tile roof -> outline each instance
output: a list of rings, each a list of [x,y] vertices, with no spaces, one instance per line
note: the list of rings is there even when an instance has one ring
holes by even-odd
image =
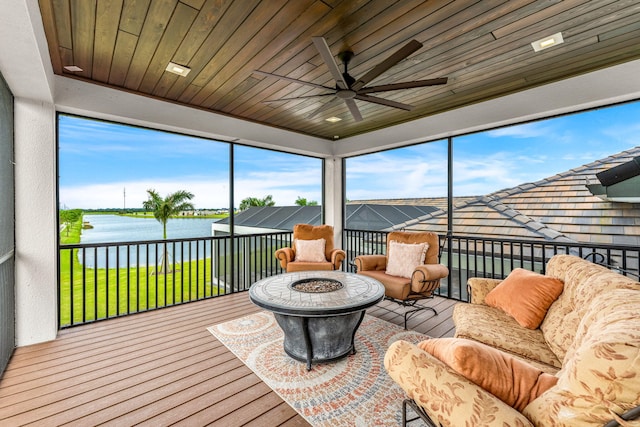
[[[585,185],[590,182],[597,182],[596,173],[629,161],[640,154],[639,146],[533,183],[528,183],[475,198],[468,198],[455,206],[453,214],[453,234],[476,236],[508,237],[572,242],[616,244],[640,246],[640,204],[609,202],[592,195]],[[446,205],[444,209],[416,219],[408,224],[399,224],[390,229],[408,228],[418,230],[426,229],[445,234],[447,225]]]

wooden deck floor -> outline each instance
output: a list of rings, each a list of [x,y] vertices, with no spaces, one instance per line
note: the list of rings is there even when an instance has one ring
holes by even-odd
[[[182,425],[257,426],[300,426],[309,424],[300,416],[206,330],[208,326],[258,311],[246,292],[81,326],[61,331],[58,338],[54,341],[16,349],[0,382],[0,426],[38,425],[48,426],[67,425],[90,426],[99,425],[128,426],[138,424],[154,426],[176,424]],[[451,313],[455,301],[438,298],[429,303],[439,310],[437,317],[427,310],[409,321],[409,328],[433,336],[453,336]],[[370,309],[368,313],[397,324],[402,325],[402,317],[380,307],[400,308],[391,303],[384,302]]]

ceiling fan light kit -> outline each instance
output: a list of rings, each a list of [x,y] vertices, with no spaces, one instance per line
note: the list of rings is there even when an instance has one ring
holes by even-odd
[[[334,96],[310,114],[307,118],[311,118],[343,101],[347,106],[354,120],[358,122],[364,120],[355,100],[373,103],[384,106],[410,111],[415,107],[411,105],[366,94],[447,84],[447,77],[365,87],[366,85],[398,63],[403,60],[423,46],[419,41],[412,40],[386,59],[374,67],[357,80],[348,73],[348,64],[354,56],[353,52],[348,49],[337,54],[345,69],[342,74],[338,67],[326,41],[323,37],[312,37],[312,41],[336,83],[335,87],[326,86],[258,70],[253,72],[268,77],[272,77],[316,88],[331,91],[328,93],[264,101],[271,102],[319,97]]]

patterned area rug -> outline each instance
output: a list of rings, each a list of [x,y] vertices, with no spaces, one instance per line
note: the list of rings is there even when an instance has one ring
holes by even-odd
[[[303,417],[314,426],[399,426],[402,421],[402,401],[405,397],[402,389],[393,382],[384,369],[383,360],[386,349],[393,342],[400,339],[416,343],[427,338],[425,335],[403,329],[380,319],[366,315],[356,335],[356,354],[332,363],[314,364],[311,371],[306,371],[306,364],[292,359],[285,354],[283,348],[283,333],[270,312],[264,311],[206,328]]]

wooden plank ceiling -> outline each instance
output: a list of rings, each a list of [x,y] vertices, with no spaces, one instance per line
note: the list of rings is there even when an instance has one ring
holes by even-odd
[[[54,71],[58,74],[315,136],[330,139],[360,134],[632,60],[640,57],[640,0],[484,0],[478,1],[416,0],[119,0],[39,0]],[[424,46],[369,83],[375,85],[448,77],[446,85],[382,92],[374,95],[416,107],[411,111],[355,100],[364,120],[356,122],[343,101],[313,117],[307,117],[333,96],[314,97],[274,102],[269,100],[332,93],[326,90],[253,73],[258,70],[335,88],[335,81],[311,40],[316,36],[324,37],[342,72],[338,53],[349,48],[356,54],[349,64],[349,73],[357,79],[414,38]],[[562,31],[565,43],[536,53],[530,42]],[[190,67],[191,71],[185,78],[165,71],[169,61]],[[83,71],[69,72],[62,67],[79,66]],[[335,124],[324,120],[331,116],[343,119]]]

